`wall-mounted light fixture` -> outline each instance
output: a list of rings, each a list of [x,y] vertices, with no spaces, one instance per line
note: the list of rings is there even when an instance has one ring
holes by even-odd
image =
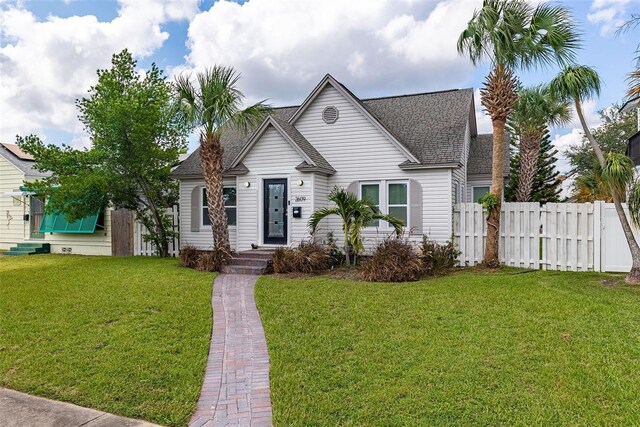
[[[298,180],[297,183],[298,186],[302,186],[304,183],[304,181],[302,180]]]
[[[249,181],[245,181],[244,183],[244,187],[248,188],[249,186],[250,188],[250,183]]]

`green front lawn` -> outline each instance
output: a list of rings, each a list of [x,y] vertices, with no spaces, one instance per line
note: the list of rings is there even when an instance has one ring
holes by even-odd
[[[376,425],[385,426],[418,425],[640,425],[640,288],[624,287],[619,276],[583,273],[541,272],[524,273],[513,269],[498,273],[468,272],[410,284],[375,284],[320,277],[305,279],[261,277],[255,294],[265,327],[271,361],[271,380],[275,424],[280,426],[325,425]]]
[[[138,257],[122,258],[61,255],[0,257],[0,386],[162,424],[186,425],[198,399],[207,357],[212,323],[211,308],[212,275],[178,267],[177,260]]]

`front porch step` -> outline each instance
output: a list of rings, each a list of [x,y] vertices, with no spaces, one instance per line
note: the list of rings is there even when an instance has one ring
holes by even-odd
[[[251,250],[235,253],[227,265],[223,267],[222,272],[227,273],[259,275],[269,272],[273,257],[274,251],[266,250]]]
[[[29,255],[42,254],[46,254],[50,253],[50,244],[48,243],[22,242],[18,242],[15,246],[11,247],[9,251],[4,253],[5,255],[12,256]]]
[[[249,250],[247,251],[237,252],[233,254],[233,259],[244,259],[248,258],[265,260],[269,261],[273,259],[274,251],[270,250]]]
[[[17,247],[22,248],[39,248],[44,249],[50,251],[50,243],[29,242],[20,242],[16,244]]]
[[[4,253],[4,255],[11,256],[31,255],[35,255],[36,253],[37,252],[26,250],[14,250],[12,249]]]
[[[233,257],[229,263],[231,265],[245,266],[249,266],[266,267],[270,260],[262,258],[251,258],[247,257],[237,258]]]
[[[260,275],[266,272],[266,266],[264,267],[249,266],[235,265],[230,264],[222,267],[222,272],[229,274],[239,274],[256,275]]]

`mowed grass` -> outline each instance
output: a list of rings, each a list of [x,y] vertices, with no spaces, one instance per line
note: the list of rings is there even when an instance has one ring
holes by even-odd
[[[262,277],[257,286],[257,301],[265,328],[271,361],[271,382],[275,426],[300,426],[509,425],[640,425],[640,288],[625,287],[620,276],[584,273],[502,271],[497,273],[469,272],[408,284],[376,284],[321,277],[305,279]]]
[[[176,260],[141,257],[120,258],[61,255],[0,257],[0,386],[162,424],[179,426],[186,425],[198,399],[207,357],[212,322],[211,305],[212,274],[199,272],[179,267]]]

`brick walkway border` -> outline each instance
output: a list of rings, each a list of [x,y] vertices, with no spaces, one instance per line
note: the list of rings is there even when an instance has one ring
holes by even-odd
[[[190,423],[190,427],[247,426],[272,426],[272,412],[269,383],[269,360],[264,331],[254,298],[254,288],[259,275],[221,274],[214,281],[212,298],[213,318],[213,328],[209,353],[201,395],[195,412]]]

